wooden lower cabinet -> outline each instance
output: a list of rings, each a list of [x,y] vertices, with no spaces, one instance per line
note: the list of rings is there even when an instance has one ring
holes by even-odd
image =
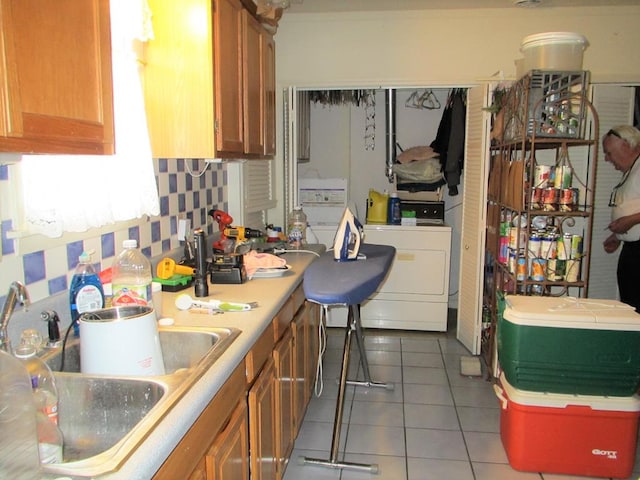
[[[292,328],[289,328],[277,344],[273,352],[276,370],[275,380],[276,384],[276,422],[277,426],[276,433],[276,455],[278,479],[282,477],[292,450],[295,438],[296,416],[294,405],[294,345]]]
[[[276,446],[276,421],[275,416],[276,400],[275,377],[275,363],[273,358],[269,358],[257,379],[249,391],[248,399],[250,424],[249,425],[250,458],[251,480],[273,480],[277,478]]]
[[[206,464],[206,480],[249,480],[249,472],[248,413],[247,403],[243,399],[238,404],[228,424],[218,436],[205,458]]]
[[[313,389],[318,353],[319,306],[304,301],[300,286],[282,308],[262,334],[244,360],[235,370],[153,478],[157,480],[184,478],[190,480],[282,480],[284,472]]]
[[[245,362],[243,360],[238,366],[189,430],[154,476],[153,480],[173,480],[181,478],[191,479],[208,478],[206,472],[206,456],[219,435],[224,432],[239,401],[245,402],[246,392]]]

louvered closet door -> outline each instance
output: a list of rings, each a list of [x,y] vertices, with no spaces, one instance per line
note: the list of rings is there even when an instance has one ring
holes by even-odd
[[[595,199],[588,294],[589,298],[619,299],[617,287],[616,271],[619,253],[607,254],[602,247],[603,240],[611,233],[605,229],[610,222],[610,209],[608,205],[610,193],[622,175],[611,166],[605,162],[600,139],[599,140],[598,162],[596,176]],[[633,124],[634,87],[626,87],[603,85],[594,85],[592,92],[593,104],[599,117],[600,137],[614,126],[624,124]]]
[[[463,203],[458,304],[457,339],[474,354],[480,354],[482,298],[486,219],[486,211],[489,147],[489,114],[481,108],[488,106],[489,85],[483,85],[469,89],[467,97],[467,123],[466,132],[465,163],[463,175]]]

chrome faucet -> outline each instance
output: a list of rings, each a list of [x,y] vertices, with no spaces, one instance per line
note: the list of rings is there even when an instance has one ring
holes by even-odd
[[[23,304],[26,310],[30,302],[28,291],[22,283],[18,281],[13,281],[10,286],[8,293],[3,306],[0,321],[0,349],[12,354],[10,341],[7,330],[9,321],[15,308],[17,302]]]

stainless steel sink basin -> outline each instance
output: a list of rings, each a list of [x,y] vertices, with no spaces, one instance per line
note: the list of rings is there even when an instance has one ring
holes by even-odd
[[[65,348],[64,372],[59,372],[61,357],[61,348],[46,352],[42,357],[53,369],[59,391],[59,422],[65,442],[63,463],[43,466],[46,473],[86,476],[97,476],[117,469],[135,450],[155,426],[188,390],[216,361],[241,332],[237,328],[162,327],[160,335],[166,374],[161,376],[119,376],[88,375],[80,373],[80,354],[79,341],[73,338]]]
[[[170,374],[182,369],[189,369],[195,367],[210,351],[215,345],[228,336],[231,330],[218,328],[214,329],[178,328],[164,328],[160,327],[159,334],[166,374]],[[63,371],[77,373],[81,372],[80,345],[79,339],[73,338],[68,341],[64,351],[64,363],[62,363],[62,349],[56,349],[46,353],[42,357],[54,372]]]
[[[59,392],[59,425],[64,435],[64,461],[69,462],[86,459],[104,452],[115,445],[133,429],[161,400],[172,386],[168,383],[153,379],[109,378],[80,375],[56,375],[56,381]]]

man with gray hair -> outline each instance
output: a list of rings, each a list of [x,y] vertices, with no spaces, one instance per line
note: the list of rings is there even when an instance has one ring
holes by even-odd
[[[621,301],[631,305],[640,313],[640,162],[636,162],[640,156],[640,131],[633,126],[621,125],[613,128],[604,135],[602,141],[605,161],[610,162],[616,170],[622,172],[622,177],[611,193],[609,204],[611,208],[611,221],[607,228],[612,232],[603,243],[606,252],[611,253],[615,251],[623,244],[618,263],[617,272],[618,287]]]

